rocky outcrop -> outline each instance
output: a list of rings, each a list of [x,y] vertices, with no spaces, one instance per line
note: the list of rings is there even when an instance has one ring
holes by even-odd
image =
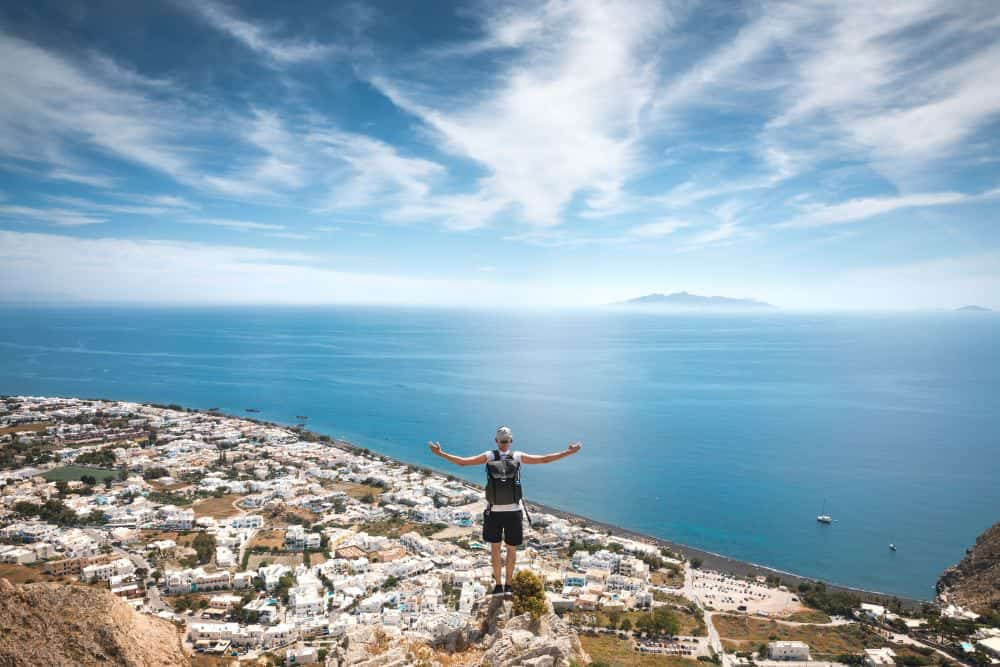
[[[977,538],[975,545],[968,550],[966,556],[956,565],[946,570],[937,583],[937,591],[942,602],[953,604],[973,610],[981,614],[986,614],[993,610],[1000,610],[1000,522],[991,527]]]
[[[546,603],[546,613],[534,621],[528,614],[514,615],[512,602],[496,598],[482,603],[477,613],[478,626],[473,629],[469,640],[479,643],[485,651],[480,664],[487,667],[568,667],[571,663],[588,664],[591,658],[583,651],[577,633],[554,613],[550,604]]]
[[[182,652],[179,631],[169,622],[139,613],[106,590],[86,586],[45,583],[14,585],[5,579],[0,579],[0,667],[23,665],[43,665],[55,667],[80,667],[118,665],[130,667],[172,667],[189,664],[189,658]]]

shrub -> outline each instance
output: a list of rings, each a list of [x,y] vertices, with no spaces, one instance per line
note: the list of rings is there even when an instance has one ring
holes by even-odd
[[[545,613],[546,609],[544,588],[539,577],[532,572],[523,570],[514,575],[512,585],[514,614],[529,613],[534,621]]]

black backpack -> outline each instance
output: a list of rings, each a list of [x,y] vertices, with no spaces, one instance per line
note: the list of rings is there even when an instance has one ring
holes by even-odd
[[[520,463],[515,460],[512,453],[503,454],[498,450],[493,450],[494,459],[486,463],[487,480],[485,494],[488,505],[487,511],[491,510],[493,505],[505,505],[516,504],[522,500],[522,488],[520,478]],[[524,512],[531,526],[531,520],[525,506]]]

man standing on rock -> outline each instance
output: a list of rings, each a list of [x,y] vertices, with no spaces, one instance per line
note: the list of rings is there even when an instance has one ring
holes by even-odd
[[[503,425],[496,431],[495,442],[498,448],[472,457],[461,457],[445,453],[438,442],[430,442],[429,447],[433,453],[457,465],[466,466],[486,464],[487,477],[486,493],[487,505],[483,517],[483,540],[491,544],[491,560],[495,584],[491,595],[512,595],[511,585],[516,559],[516,547],[523,543],[522,513],[527,514],[521,499],[520,464],[538,464],[549,463],[578,452],[583,444],[571,441],[565,451],[545,455],[532,455],[510,449],[513,439],[511,429]],[[500,550],[501,540],[506,544],[506,585],[502,585]]]

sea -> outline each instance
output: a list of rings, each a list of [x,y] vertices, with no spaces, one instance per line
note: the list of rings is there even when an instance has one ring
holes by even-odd
[[[513,429],[515,449],[537,454],[560,451],[572,440],[583,441],[581,453],[551,464],[525,467],[523,478],[526,499],[723,555],[839,584],[921,599],[932,599],[937,578],[1000,514],[1000,314],[955,312],[860,314],[829,313],[675,314],[603,309],[554,311],[384,307],[58,308],[0,307],[0,394],[55,395],[170,403],[293,424],[303,421],[311,428],[387,455],[483,482],[480,467],[456,468],[431,454],[426,443],[438,440],[447,452],[471,456],[489,449],[499,424]],[[834,517],[830,526],[816,522],[821,511]]]

